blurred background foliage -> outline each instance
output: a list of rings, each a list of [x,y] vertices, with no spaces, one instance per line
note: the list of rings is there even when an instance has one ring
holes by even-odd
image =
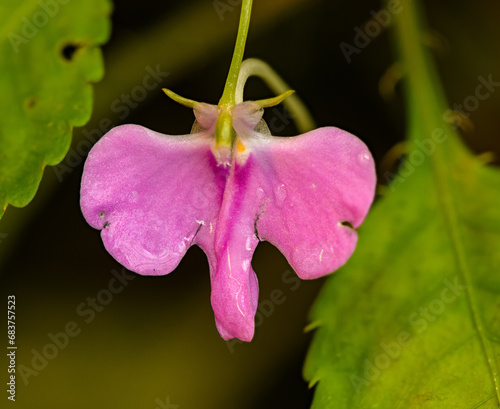
[[[279,288],[287,299],[263,319],[251,344],[225,343],[216,331],[209,299],[210,290],[207,261],[199,248],[191,249],[176,271],[166,277],[137,277],[87,324],[76,308],[108,286],[113,271],[122,269],[104,250],[98,232],[88,227],[79,210],[79,187],[83,161],[78,153],[66,158],[67,172],[48,167],[35,200],[24,209],[9,207],[0,225],[0,263],[3,294],[14,293],[17,299],[18,364],[31,366],[33,348],[40,352],[49,341],[48,334],[62,332],[68,321],[75,321],[82,331],[36,376],[30,376],[26,386],[18,375],[17,405],[21,408],[77,408],[98,407],[145,408],[166,407],[166,401],[181,408],[306,408],[312,395],[300,373],[311,334],[304,334],[308,311],[324,279],[294,285],[285,258],[266,242],[259,245],[253,263],[260,285],[260,301],[271,300],[270,292]],[[219,2],[235,9],[224,13],[222,21],[212,1],[143,1],[115,0],[112,37],[103,50],[106,69],[104,80],[95,86],[94,113],[86,127],[75,129],[72,150],[87,150],[89,134],[98,136],[100,123],[137,123],[168,134],[187,134],[193,121],[193,113],[167,99],[159,89],[166,86],[186,97],[215,104],[220,97],[231,58],[239,11],[235,1]],[[387,33],[383,33],[347,63],[338,45],[343,41],[353,45],[354,27],[362,27],[380,6],[378,1],[277,0],[270,2],[256,0],[245,56],[262,58],[277,70],[306,102],[319,126],[336,125],[358,135],[368,144],[379,164],[390,148],[403,139],[405,121],[403,100],[398,86],[392,100],[381,99],[377,82],[394,60]],[[450,105],[463,103],[466,97],[473,94],[480,75],[500,80],[499,25],[500,5],[486,0],[472,1],[425,1],[429,24],[435,31],[436,59]],[[475,152],[493,151],[500,155],[500,115],[500,92],[495,92],[470,115],[474,127],[462,132],[467,145]],[[148,67],[157,67],[170,74],[121,120],[118,100],[142,83]],[[274,134],[292,135],[297,132],[282,110],[268,110],[265,117],[276,124]],[[265,98],[271,94],[257,79],[248,81],[247,98]]]

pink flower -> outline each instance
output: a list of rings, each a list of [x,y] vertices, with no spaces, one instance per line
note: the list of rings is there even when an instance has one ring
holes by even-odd
[[[269,241],[281,251],[301,279],[312,279],[328,274],[342,266],[353,253],[357,240],[356,228],[362,223],[374,198],[376,179],[373,159],[365,144],[353,135],[334,127],[320,128],[295,137],[272,137],[262,119],[261,105],[248,101],[235,105],[230,112],[235,135],[231,146],[216,146],[215,129],[220,112],[219,107],[200,103],[195,105],[195,133],[181,136],[164,135],[136,125],[124,125],[111,129],[92,149],[86,162],[81,187],[81,208],[88,223],[101,232],[104,245],[113,257],[127,268],[142,275],[163,275],[173,271],[190,246],[198,245],[205,251],[209,263],[212,289],[211,300],[218,332],[227,340],[235,337],[250,342],[254,333],[254,319],[258,303],[258,280],[250,262],[259,241]]]

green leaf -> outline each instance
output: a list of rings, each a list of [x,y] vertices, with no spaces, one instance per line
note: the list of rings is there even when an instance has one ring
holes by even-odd
[[[0,218],[9,204],[20,207],[29,203],[35,194],[46,165],[55,165],[63,159],[69,148],[73,126],[82,126],[89,120],[92,106],[92,88],[90,83],[100,80],[103,75],[103,64],[99,46],[107,40],[110,30],[109,16],[111,5],[108,0],[69,1],[65,0],[3,0],[0,5],[0,27],[2,41],[0,45],[0,141]]]
[[[406,3],[397,19],[395,37],[405,73],[411,150],[385,195],[374,207],[361,230],[359,246],[352,260],[326,284],[311,314],[312,326],[318,326],[309,352],[304,371],[306,379],[316,386],[313,408],[456,408],[499,408],[500,314],[500,170],[486,165],[466,150],[455,130],[443,119],[449,117],[440,85],[428,53],[422,46],[422,32],[416,1]]]

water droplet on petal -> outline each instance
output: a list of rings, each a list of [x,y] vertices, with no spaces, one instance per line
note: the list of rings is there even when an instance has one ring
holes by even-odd
[[[131,203],[135,203],[139,200],[138,199],[139,196],[137,191],[133,191],[129,194],[128,198],[128,202]]]
[[[363,153],[359,154],[359,161],[362,163],[366,163],[370,161],[370,156],[366,153]]]
[[[265,194],[263,189],[262,188],[258,188],[257,193],[257,199],[260,203],[264,198]]]
[[[280,185],[276,187],[274,192],[275,194],[276,201],[276,205],[280,207],[282,206],[286,198],[287,194],[286,189],[284,184],[280,184]]]
[[[251,246],[252,239],[251,237],[247,237],[245,247],[247,251],[251,251],[252,249],[252,244]]]
[[[186,238],[183,238],[185,239],[180,242],[179,241],[178,247],[178,251],[179,253],[183,253],[186,249],[187,245],[186,247]]]

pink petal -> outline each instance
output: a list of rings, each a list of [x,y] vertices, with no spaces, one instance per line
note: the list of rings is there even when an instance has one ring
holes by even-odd
[[[246,150],[236,154],[226,186],[217,226],[215,246],[217,263],[212,280],[212,303],[219,331],[224,339],[236,337],[245,341],[251,341],[254,331],[254,319],[257,307],[258,288],[256,276],[251,266],[251,259],[259,240],[267,240],[278,247],[301,278],[310,279],[330,273],[344,264],[353,252],[357,241],[357,232],[344,222],[358,228],[365,217],[373,200],[376,180],[373,160],[366,146],[355,136],[336,128],[323,128],[292,138],[270,137],[250,132],[246,126],[239,127],[236,120],[234,125]]]
[[[244,341],[249,341],[253,338],[254,330],[254,318],[256,313],[258,300],[258,281],[251,265],[252,256],[259,241],[255,234],[254,227],[254,222],[258,214],[254,208],[252,198],[247,198],[249,193],[246,184],[251,169],[234,162],[225,189],[215,237],[215,247],[217,262],[212,279],[212,289],[211,300],[219,333],[226,340],[236,337]]]
[[[296,137],[268,137],[252,134],[239,122],[235,120],[234,125],[244,144],[251,153],[244,159],[244,166],[250,168],[245,185],[248,192],[245,197],[247,207],[252,205],[253,213],[261,213],[254,225],[259,239],[271,242],[283,253],[294,270],[302,279],[312,279],[332,272],[345,264],[354,251],[357,241],[357,233],[350,225],[356,228],[362,223],[374,198],[376,177],[373,158],[364,143],[356,137],[342,130],[331,127],[321,128]]]
[[[222,199],[227,170],[218,166],[212,153],[213,133],[208,131],[192,135],[178,136],[167,136],[136,125],[124,125],[112,129],[92,149],[85,165],[81,188],[81,209],[88,223],[98,229],[102,229],[101,233],[105,247],[113,257],[127,268],[141,274],[157,275],[170,273],[178,264],[189,247],[198,243],[206,252],[211,266],[215,264],[213,245],[215,226]]]

